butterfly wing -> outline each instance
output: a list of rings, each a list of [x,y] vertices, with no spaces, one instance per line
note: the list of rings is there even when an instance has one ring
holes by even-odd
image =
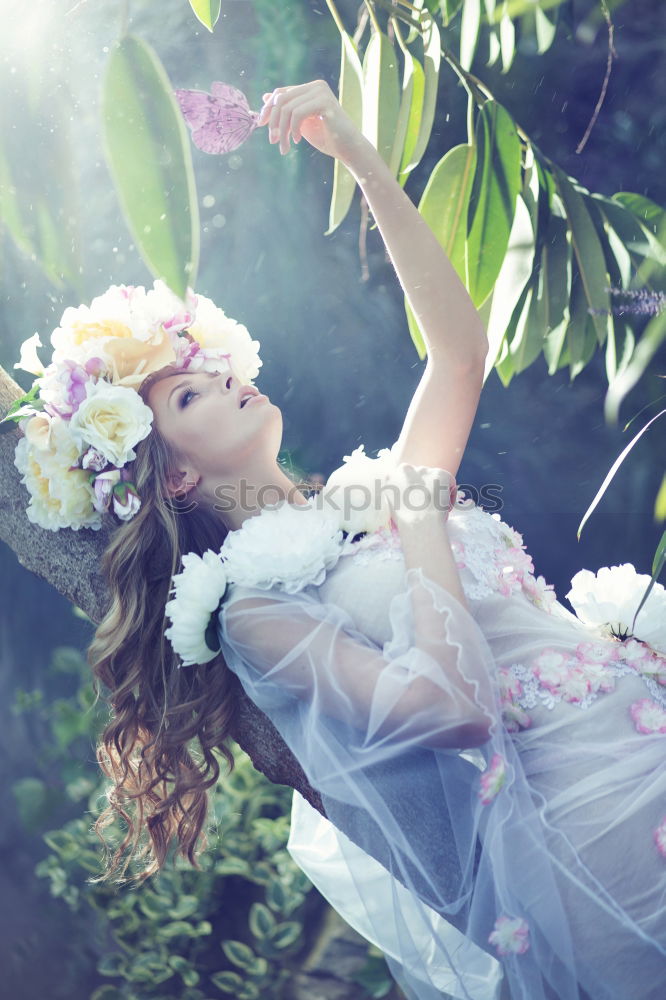
[[[196,90],[178,89],[173,91],[178,101],[181,111],[186,122],[191,129],[200,128],[214,114],[215,100],[208,92]]]
[[[205,92],[183,90],[175,92],[186,120],[192,129],[192,139],[195,145],[204,152],[215,154],[227,153],[237,148],[247,139],[256,126],[259,113],[250,110],[246,97],[241,91],[232,86],[216,80],[211,86],[211,95]]]

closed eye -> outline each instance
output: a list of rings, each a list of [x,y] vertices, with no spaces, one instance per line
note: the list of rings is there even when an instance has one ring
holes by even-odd
[[[187,386],[181,394],[179,398],[179,407],[183,408],[187,406],[189,401],[185,403],[185,399],[189,394],[196,395],[198,394],[193,390],[191,386]]]

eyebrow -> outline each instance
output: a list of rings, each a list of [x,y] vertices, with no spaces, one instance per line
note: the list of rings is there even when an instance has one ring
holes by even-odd
[[[177,384],[171,391],[168,398],[168,404],[171,404],[171,399],[174,393],[185,385],[191,380],[186,379]]]

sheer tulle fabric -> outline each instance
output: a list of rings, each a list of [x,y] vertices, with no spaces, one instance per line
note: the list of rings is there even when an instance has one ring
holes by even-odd
[[[219,615],[219,634],[226,661],[256,705],[268,715],[320,794],[330,824],[298,796],[293,802],[304,868],[351,924],[383,949],[394,977],[412,1000],[441,1000],[442,993],[475,1000],[496,1000],[507,987],[513,1000],[627,1000],[655,1000],[662,996],[666,959],[664,860],[653,846],[652,831],[666,810],[665,737],[640,734],[627,723],[628,684],[645,696],[642,679],[628,675],[584,712],[569,703],[535,711],[532,728],[509,734],[502,721],[497,670],[557,642],[570,649],[586,631],[561,607],[551,616],[523,599],[490,598],[469,610],[419,570],[407,571],[404,589],[389,601],[390,638],[381,645],[368,638],[339,603],[326,603],[313,585],[293,594],[232,586]],[[488,737],[477,750],[470,748],[485,724]]]

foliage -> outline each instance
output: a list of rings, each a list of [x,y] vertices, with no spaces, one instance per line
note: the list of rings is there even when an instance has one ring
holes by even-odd
[[[307,942],[304,928],[318,922],[323,902],[287,851],[291,788],[272,784],[252,766],[250,758],[234,744],[235,768],[230,776],[222,776],[211,792],[207,850],[198,859],[203,871],[196,871],[172,851],[163,871],[131,892],[108,883],[89,884],[87,877],[100,871],[100,843],[91,826],[106,790],[89,750],[102,724],[103,709],[93,705],[93,692],[84,658],[74,647],[58,647],[53,653],[52,672],[71,674],[78,686],[72,696],[51,701],[42,691],[19,691],[12,711],[36,713],[50,728],[50,738],[43,741],[43,764],[51,773],[46,779],[28,778],[14,783],[13,789],[22,819],[31,832],[40,831],[62,800],[88,804],[86,813],[42,834],[50,853],[36,865],[36,875],[49,881],[51,894],[69,906],[80,946],[85,940],[96,944],[98,973],[114,982],[95,991],[89,1000],[156,1000],[175,996],[185,1000],[231,995],[241,1000],[281,998]],[[370,952],[363,980],[367,980],[367,995],[383,996],[391,982],[382,959]],[[106,830],[108,840],[118,844],[123,839],[117,822]]]

